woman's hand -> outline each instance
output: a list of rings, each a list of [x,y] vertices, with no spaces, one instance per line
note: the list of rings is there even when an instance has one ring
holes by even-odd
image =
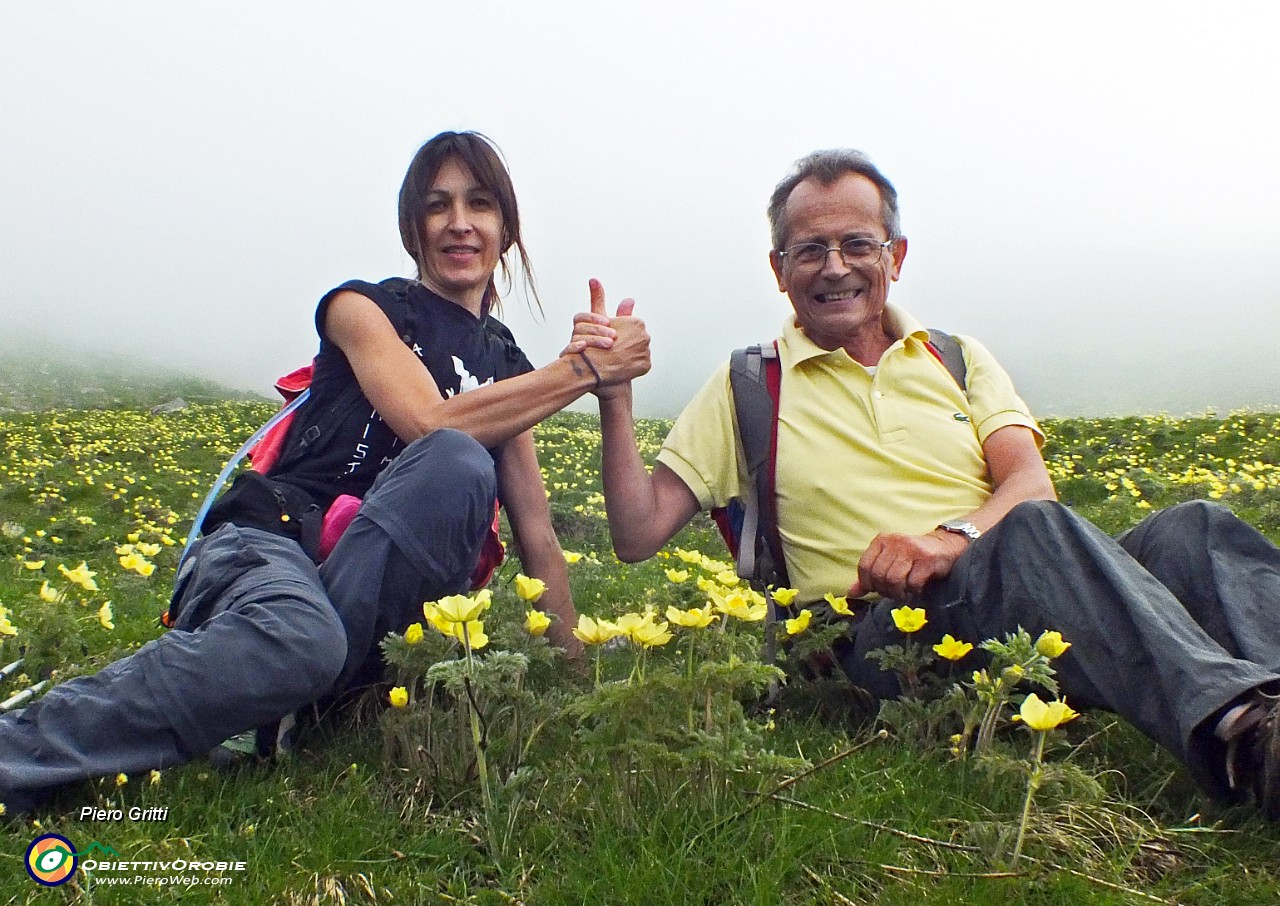
[[[573,320],[574,326],[571,338],[561,355],[577,354],[589,348],[607,350],[612,348],[618,334],[610,325],[610,319],[605,310],[603,285],[594,278],[589,281],[591,305],[590,311],[575,313]],[[635,301],[628,299],[619,305],[619,315],[630,315]]]
[[[643,321],[632,316],[634,299],[623,299],[612,319],[607,313],[603,286],[597,279],[590,280],[591,310],[574,315],[574,333],[562,356],[579,355],[587,359],[600,380],[595,392],[598,398],[607,399],[627,391],[631,380],[648,372],[650,367],[649,340]]]

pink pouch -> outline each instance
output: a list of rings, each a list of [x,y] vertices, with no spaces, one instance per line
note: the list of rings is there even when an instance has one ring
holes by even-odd
[[[350,495],[344,494],[337,497],[323,518],[318,548],[318,556],[321,561],[327,558],[343,533],[356,515],[362,502],[360,498]]]

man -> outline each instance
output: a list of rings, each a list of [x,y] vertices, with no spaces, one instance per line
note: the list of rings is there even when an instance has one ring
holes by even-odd
[[[990,352],[969,337],[958,338],[968,370],[963,390],[926,345],[928,335],[909,314],[888,304],[889,285],[900,277],[908,246],[899,226],[896,190],[859,151],[822,151],[802,158],[770,199],[771,267],[794,311],[779,339],[782,376],[777,434],[777,518],[787,572],[802,601],[820,600],[825,593],[872,598],[868,612],[836,653],[852,681],[880,697],[897,695],[897,682],[865,654],[896,639],[888,611],[907,598],[927,609],[929,632],[977,641],[1015,630],[1058,630],[1073,646],[1055,662],[1062,691],[1072,703],[1114,710],[1180,757],[1207,791],[1223,796],[1251,791],[1266,817],[1280,821],[1280,550],[1220,506],[1195,501],[1155,514],[1115,541],[1059,503],[1040,454],[1041,431]],[[629,384],[600,390],[604,489],[611,533],[618,557],[629,562],[650,557],[700,509],[714,508],[749,492],[726,366],[717,371],[677,419],[650,475],[634,444]],[[606,345],[611,332],[600,298],[578,320],[579,336]]]

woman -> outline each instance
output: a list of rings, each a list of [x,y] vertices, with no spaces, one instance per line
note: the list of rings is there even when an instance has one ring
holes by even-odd
[[[321,339],[309,401],[296,417],[279,464],[269,477],[241,478],[215,507],[175,582],[173,630],[97,674],[64,682],[24,710],[0,718],[0,800],[16,811],[46,788],[87,777],[157,768],[195,758],[245,730],[257,728],[260,753],[274,749],[275,735],[261,732],[316,699],[370,681],[380,674],[379,640],[421,618],[421,603],[467,589],[498,500],[506,509],[524,570],[547,583],[541,605],[558,617],[547,634],[572,657],[579,653],[566,568],[551,522],[531,432],[533,425],[588,392],[624,382],[648,371],[648,338],[639,322],[628,322],[606,341],[576,340],[556,361],[536,371],[490,311],[497,303],[494,273],[514,252],[529,273],[512,183],[493,146],[476,133],[441,133],[418,150],[400,192],[400,229],[405,246],[417,264],[417,281],[347,282],[322,298],[315,318]],[[343,493],[363,499],[358,513],[319,568],[308,526]],[[600,305],[600,286],[592,281],[593,307]]]

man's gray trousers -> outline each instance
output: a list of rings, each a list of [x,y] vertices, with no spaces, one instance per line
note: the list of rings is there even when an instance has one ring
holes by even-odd
[[[1054,662],[1061,693],[1073,706],[1105,708],[1122,716],[1186,763],[1195,779],[1211,793],[1225,794],[1221,749],[1212,733],[1214,719],[1230,704],[1258,686],[1272,688],[1280,681],[1280,549],[1221,505],[1198,501],[1159,511],[1114,540],[1061,504],[1038,501],[1020,504],[962,555],[947,578],[930,584],[915,605],[925,607],[928,623],[917,640],[933,644],[945,633],[975,644],[1023,627],[1035,638],[1044,630],[1057,630],[1072,647]],[[904,640],[888,613],[897,603],[882,600],[836,650],[842,667],[855,683],[883,699],[898,695],[896,678],[865,657],[868,651]]]

